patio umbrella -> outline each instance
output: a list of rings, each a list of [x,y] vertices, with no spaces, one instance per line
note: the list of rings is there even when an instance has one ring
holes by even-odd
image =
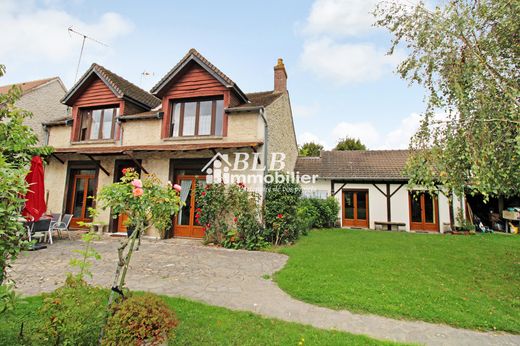
[[[43,164],[41,158],[37,156],[34,156],[31,161],[30,171],[27,175],[25,179],[29,186],[29,190],[24,197],[26,200],[25,206],[21,214],[26,217],[31,217],[35,222],[39,220],[41,216],[46,210],[44,179],[44,173]]]

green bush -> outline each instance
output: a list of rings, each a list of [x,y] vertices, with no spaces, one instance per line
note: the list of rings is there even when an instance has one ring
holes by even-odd
[[[36,326],[33,335],[35,341],[30,344],[65,345],[95,345],[98,341],[98,337],[103,325],[104,315],[104,310],[100,308],[106,303],[108,295],[107,291],[100,288],[94,287],[89,285],[83,281],[75,279],[70,275],[64,286],[61,287],[49,294],[43,294],[44,300],[42,307],[38,310],[39,316],[40,324]]]
[[[139,296],[132,296],[114,307],[113,314],[108,318],[102,343],[102,345],[110,346],[129,345],[159,345],[172,335],[172,330],[177,326],[178,321],[174,313],[159,296],[147,293]]]
[[[308,226],[310,228],[322,228],[333,227],[337,220],[340,207],[338,201],[332,195],[325,199],[313,198],[304,198],[299,201],[298,209],[302,215],[306,213],[306,216],[301,216],[299,220],[305,220],[304,226]]]
[[[227,248],[255,250],[264,247],[266,243],[263,236],[264,231],[260,219],[259,196],[246,190],[245,184],[240,183],[236,184],[209,184],[203,187],[198,187],[196,196],[197,204],[195,219],[198,224],[204,227],[205,233],[205,241],[208,243],[213,243]]]
[[[276,173],[273,176],[275,177],[274,182],[266,184],[265,197],[264,219],[266,228],[266,234],[267,238],[272,244],[277,245],[285,243],[291,243],[298,239],[301,232],[298,218],[297,207],[302,191],[300,186],[286,177],[283,182],[277,182],[276,176],[280,174]]]

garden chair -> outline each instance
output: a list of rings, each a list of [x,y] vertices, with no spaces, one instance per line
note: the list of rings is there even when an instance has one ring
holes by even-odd
[[[62,231],[67,231],[67,234],[69,238],[70,241],[71,239],[69,227],[71,220],[73,216],[72,214],[65,214],[62,219],[61,221],[57,222],[52,225],[52,230],[56,230],[58,234],[58,235],[61,239],[61,235]]]
[[[33,223],[33,233],[37,233],[39,232],[44,233],[44,241],[47,241],[47,236],[50,244],[53,244],[51,225],[52,219],[50,218],[43,218]]]

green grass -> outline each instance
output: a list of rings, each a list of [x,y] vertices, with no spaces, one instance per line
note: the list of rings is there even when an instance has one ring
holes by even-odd
[[[444,323],[463,328],[490,330],[496,329],[520,334],[520,236],[491,235],[458,236],[334,229],[312,231],[308,237],[303,237],[296,245],[277,250],[290,256],[287,265],[273,277],[281,288],[296,298],[310,303],[337,309],[346,309],[357,312],[370,313],[398,318]]]
[[[272,319],[263,318],[251,313],[234,311],[178,298],[163,297],[169,306],[174,309],[180,322],[175,332],[175,339],[170,341],[170,345],[297,345],[303,337],[305,345],[398,345],[393,343],[378,341],[367,337],[334,331],[321,330],[309,326]],[[18,335],[22,320],[26,327],[37,322],[38,316],[36,312],[41,305],[42,301],[41,296],[27,297],[17,308],[14,313],[6,316],[0,316],[0,345],[19,346]]]

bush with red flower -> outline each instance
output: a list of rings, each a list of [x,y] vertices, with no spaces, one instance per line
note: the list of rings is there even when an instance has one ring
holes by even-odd
[[[277,182],[276,178],[273,182],[266,184],[265,197],[264,217],[265,227],[265,233],[266,239],[274,245],[278,245],[282,244],[291,243],[298,239],[302,231],[300,225],[297,213],[297,208],[302,192],[300,185],[287,179],[282,182]]]
[[[197,205],[195,219],[198,224],[204,227],[205,233],[205,242],[214,244],[228,248],[256,250],[267,245],[263,235],[264,230],[261,223],[261,214],[259,206],[259,195],[248,191],[243,183],[236,184],[211,184],[198,188],[196,197]]]

